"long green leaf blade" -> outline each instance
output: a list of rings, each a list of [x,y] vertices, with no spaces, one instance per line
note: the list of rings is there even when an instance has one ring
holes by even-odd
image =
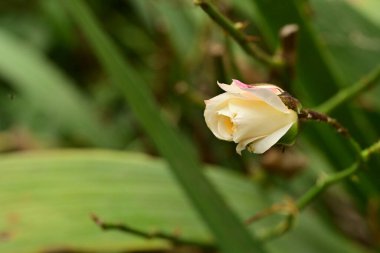
[[[150,92],[144,82],[139,76],[135,74],[127,62],[123,60],[120,53],[109,38],[102,30],[87,6],[84,1],[77,0],[75,1],[62,1],[68,9],[87,37],[96,54],[113,81],[115,87],[121,90],[125,96],[134,114],[147,133],[152,139],[160,152],[168,161],[174,174],[193,203],[213,233],[218,244],[224,253],[241,253],[264,252],[260,245],[249,233],[202,173],[198,160],[192,149],[160,116],[159,111]]]

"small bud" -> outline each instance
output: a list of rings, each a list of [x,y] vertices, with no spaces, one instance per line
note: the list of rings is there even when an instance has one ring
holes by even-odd
[[[217,138],[237,143],[236,151],[240,154],[242,150],[246,149],[250,152],[260,154],[265,152],[270,148],[281,140],[281,144],[289,145],[294,142],[298,127],[298,113],[283,101],[280,95],[285,94],[283,90],[277,86],[268,84],[250,85],[246,84],[234,79],[231,85],[217,83],[226,92],[206,101],[206,106],[204,114],[207,125]],[[298,101],[289,96],[288,100],[291,102]],[[298,105],[296,102],[295,106],[296,110]]]

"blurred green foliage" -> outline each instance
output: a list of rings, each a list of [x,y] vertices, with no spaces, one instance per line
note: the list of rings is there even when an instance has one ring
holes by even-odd
[[[162,153],[131,109],[117,85],[128,86],[126,82],[115,84],[82,30],[60,1],[46,0],[23,1],[23,0],[0,2],[0,183],[0,252],[41,252],[59,248],[66,251],[115,252],[138,250],[167,250],[171,246],[165,241],[149,241],[116,232],[103,233],[90,220],[87,214],[95,212],[103,218],[148,230],[158,229],[170,232],[178,228],[182,236],[208,241],[212,236],[180,188],[181,184],[168,174],[166,162],[136,153],[159,157]],[[130,65],[128,71],[138,77],[138,83],[151,91],[159,108],[156,113],[164,118],[171,127],[175,128],[204,164],[218,164],[218,168],[208,168],[213,183],[243,220],[287,196],[298,197],[313,184],[319,175],[343,169],[352,163],[354,155],[346,140],[328,126],[312,123],[303,124],[295,148],[281,152],[273,151],[261,157],[246,153],[241,157],[236,154],[234,144],[217,140],[206,127],[203,117],[203,100],[220,93],[215,81],[229,83],[233,77],[248,83],[269,82],[284,86],[306,106],[315,107],[345,87],[351,85],[378,65],[380,57],[380,20],[375,10],[380,7],[377,0],[348,1],[312,0],[256,0],[214,1],[218,9],[233,21],[249,22],[244,32],[271,55],[279,48],[278,32],[285,24],[296,23],[300,26],[297,66],[294,79],[285,80],[275,75],[259,62],[247,56],[232,39],[189,0],[93,0],[86,2],[109,37],[118,48],[119,56]],[[380,183],[380,157],[374,157],[363,172],[348,182],[325,192],[313,207],[301,214],[295,228],[283,237],[266,243],[267,252],[370,252],[380,249]],[[364,148],[379,139],[380,113],[380,84],[332,112],[353,134]],[[252,230],[259,234],[262,228],[275,224],[275,218],[252,225]],[[47,151],[62,148],[111,149],[116,151]],[[31,151],[30,155],[20,154],[24,150]],[[152,101],[139,101],[143,105]]]

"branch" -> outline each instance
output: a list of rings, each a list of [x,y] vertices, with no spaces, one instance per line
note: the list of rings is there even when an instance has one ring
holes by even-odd
[[[321,193],[331,185],[342,180],[347,178],[357,172],[360,167],[361,167],[362,161],[367,161],[370,155],[376,152],[380,152],[380,140],[375,143],[360,153],[361,159],[353,164],[349,167],[342,171],[333,174],[329,176],[325,176],[316,182],[316,184],[311,188],[303,195],[299,199],[296,203],[299,210],[303,209],[307,206]]]
[[[194,0],[194,4],[200,6],[205,13],[215,22],[229,34],[242,48],[247,54],[255,58],[272,67],[277,68],[283,68],[283,62],[278,59],[275,59],[269,55],[255,44],[249,42],[244,34],[238,29],[236,27],[233,22],[226,18],[223,14],[219,12],[216,7],[207,0]]]
[[[312,120],[322,122],[324,122],[330,125],[336,129],[336,131],[344,136],[349,136],[348,130],[340,124],[337,120],[330,117],[322,113],[308,109],[302,109],[298,115],[299,119],[302,120]]]
[[[123,232],[141,237],[147,239],[162,239],[166,240],[175,245],[188,245],[193,246],[207,250],[215,250],[216,246],[211,243],[207,243],[179,238],[176,234],[167,234],[159,231],[147,232],[134,228],[128,226],[123,224],[116,224],[103,222],[99,217],[92,213],[91,217],[94,222],[103,230],[115,230]]]
[[[378,82],[380,78],[380,65],[356,83],[340,91],[334,96],[320,105],[316,110],[324,113],[328,113],[332,111],[341,105],[359,94],[372,86]]]
[[[337,132],[348,138],[349,142],[349,143],[355,152],[357,156],[358,162],[363,163],[363,159],[361,154],[362,150],[358,142],[350,135],[348,130],[339,123],[336,119],[332,118],[325,114],[308,109],[301,109],[299,113],[298,114],[299,119],[302,120],[312,120],[326,123],[335,128]]]
[[[338,182],[351,176],[357,172],[361,166],[362,163],[367,161],[370,156],[375,153],[380,151],[380,140],[375,143],[366,149],[360,152],[360,159],[353,164],[349,167],[342,171],[333,174],[329,176],[325,176],[317,181],[315,185],[311,188],[304,194],[294,203],[292,202],[288,202],[288,205],[274,205],[269,209],[260,212],[247,220],[247,224],[249,224],[260,219],[277,212],[287,212],[286,219],[279,224],[275,227],[271,229],[265,230],[260,236],[260,240],[266,240],[275,238],[284,234],[292,228],[299,211],[303,210],[305,208],[321,194],[325,190],[330,186]]]

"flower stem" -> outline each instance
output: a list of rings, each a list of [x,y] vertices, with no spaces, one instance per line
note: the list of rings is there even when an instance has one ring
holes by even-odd
[[[366,161],[369,157],[371,155],[376,152],[380,152],[380,140],[375,143],[366,149],[360,152],[360,159],[344,170],[318,180],[316,184],[311,188],[296,201],[292,209],[288,208],[288,212],[284,221],[283,221],[274,228],[263,231],[260,236],[260,240],[269,240],[280,236],[284,234],[292,228],[298,213],[305,208],[312,202],[326,189],[330,186],[338,182],[351,176],[358,171],[362,163]],[[282,208],[277,211],[286,211],[286,209]],[[253,221],[258,220],[250,218],[251,219],[247,221]],[[263,215],[260,217],[265,217],[268,215]],[[273,213],[272,209],[269,214]]]
[[[215,22],[227,32],[242,48],[247,54],[253,57],[274,68],[283,68],[283,62],[278,59],[272,57],[259,47],[254,44],[249,42],[244,34],[238,29],[236,27],[233,22],[228,19],[222,14],[220,12],[214,5],[207,0],[194,0],[194,4],[200,6],[205,13]]]
[[[321,193],[327,188],[331,185],[344,179],[347,178],[357,172],[363,162],[367,160],[371,154],[375,153],[380,151],[380,141],[378,141],[366,149],[360,152],[360,159],[344,170],[318,180],[316,184],[311,188],[303,195],[299,198],[296,204],[299,210],[303,209],[307,206]]]
[[[363,162],[363,159],[361,154],[362,150],[358,142],[350,135],[348,130],[339,123],[336,119],[332,118],[325,114],[308,109],[301,109],[299,113],[298,114],[299,119],[302,120],[312,120],[326,123],[335,128],[337,132],[341,134],[349,139],[349,143],[353,149],[357,156],[358,161],[361,163]]]
[[[344,136],[349,136],[348,130],[344,127],[335,119],[330,117],[323,113],[308,109],[302,109],[298,115],[299,119],[302,120],[312,120],[322,122],[324,122],[330,125],[336,129],[336,131]]]
[[[372,154],[380,151],[380,140],[378,141],[366,149],[362,151],[362,156],[365,161],[369,158],[370,154],[371,156]]]
[[[329,99],[316,108],[317,111],[324,113],[328,113],[332,111],[338,107],[342,104],[351,99],[365,90],[369,88],[377,82],[379,81],[380,77],[380,65],[356,83],[340,91],[334,96]]]
[[[360,166],[360,162],[355,162],[354,164],[342,171],[334,174],[328,177],[317,180],[317,183],[311,188],[297,201],[297,205],[300,210],[304,209],[309,203],[310,203],[320,194],[327,188],[331,185],[339,181],[352,175],[357,171]]]

